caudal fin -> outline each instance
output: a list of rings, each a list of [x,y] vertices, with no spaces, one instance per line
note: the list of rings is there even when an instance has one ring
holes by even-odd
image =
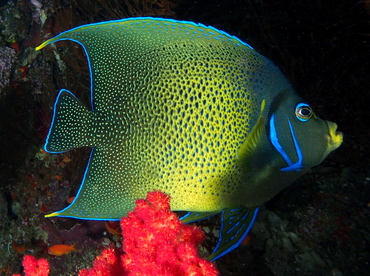
[[[44,148],[46,151],[55,153],[67,151],[71,149],[86,146],[93,146],[90,136],[88,135],[92,125],[92,114],[70,91],[63,89],[58,94],[54,107],[54,112],[52,121]]]

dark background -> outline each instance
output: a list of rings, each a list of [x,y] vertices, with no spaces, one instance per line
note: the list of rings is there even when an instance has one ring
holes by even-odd
[[[98,1],[76,0],[40,1],[41,8],[29,1],[0,1],[0,46],[2,52],[13,51],[14,56],[0,54],[0,61],[6,61],[7,66],[0,67],[0,77],[8,79],[7,86],[0,86],[0,217],[1,221],[0,230],[0,275],[10,275],[21,270],[22,255],[26,253],[49,258],[55,275],[62,273],[73,273],[77,262],[82,267],[88,267],[104,241],[119,242],[115,237],[102,235],[105,226],[84,221],[60,219],[44,220],[43,214],[60,208],[78,189],[88,152],[85,148],[61,155],[49,155],[41,151],[50,122],[53,103],[57,92],[62,88],[70,89],[81,99],[88,102],[89,82],[86,61],[81,50],[68,43],[60,43],[54,50],[50,48],[35,53],[34,48],[47,38],[78,25],[133,16],[157,16],[197,22],[212,26],[236,36],[250,44],[255,50],[272,60],[286,75],[301,96],[309,102],[321,117],[336,122],[344,135],[344,143],[320,165],[265,205],[250,236],[248,244],[231,252],[217,262],[222,275],[368,275],[370,232],[369,220],[370,188],[369,156],[370,86],[369,1],[319,0],[276,1],[172,0],[133,1],[104,0]],[[57,243],[73,243],[78,241],[80,252],[54,258],[47,255],[47,246]],[[213,246],[213,236],[209,235],[203,250]],[[208,227],[217,223],[216,219],[202,223]]]

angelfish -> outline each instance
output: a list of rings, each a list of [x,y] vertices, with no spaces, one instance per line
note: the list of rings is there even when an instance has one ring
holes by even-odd
[[[81,187],[70,206],[45,217],[60,216],[96,220],[118,220],[133,208],[136,199],[145,198],[147,191],[160,190],[171,196],[171,210],[190,211],[181,219],[185,222],[195,221],[222,212],[222,225],[219,242],[209,259],[216,259],[238,246],[250,230],[260,206],[320,162],[342,143],[342,133],[338,132],[336,124],[319,118],[309,105],[297,95],[289,82],[275,65],[243,41],[220,30],[191,22],[168,19],[139,17],[84,25],[62,33],[46,41],[35,49],[39,50],[49,44],[63,40],[71,40],[81,45],[86,54],[90,71],[91,87],[91,109],[85,106],[69,91],[62,89],[57,96],[51,125],[44,148],[47,152],[58,153],[81,147],[92,147]]]

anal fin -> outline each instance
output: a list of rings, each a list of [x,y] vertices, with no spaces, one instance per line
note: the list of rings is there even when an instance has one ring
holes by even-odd
[[[219,238],[219,241],[212,254],[207,258],[212,261],[226,254],[240,245],[240,244],[249,232],[256,218],[259,208],[249,209],[243,206],[238,206],[237,208],[229,209],[224,209],[222,212],[221,226]]]
[[[189,212],[180,218],[180,220],[184,223],[189,223],[206,219],[207,218],[217,214],[221,212],[219,211],[214,211],[212,212]]]

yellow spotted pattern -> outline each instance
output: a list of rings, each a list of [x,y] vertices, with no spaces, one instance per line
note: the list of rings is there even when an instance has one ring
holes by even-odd
[[[83,26],[63,33],[39,46],[39,50],[46,45],[61,40],[72,40],[82,45],[88,57],[91,72],[92,86],[93,111],[81,110],[80,103],[69,93],[60,94],[55,106],[55,117],[45,149],[57,152],[80,146],[92,146],[93,150],[80,191],[72,205],[54,215],[101,219],[108,218],[120,218],[133,208],[135,199],[145,197],[148,191],[160,190],[171,195],[171,209],[176,210],[199,211],[212,211],[232,207],[245,182],[237,161],[237,151],[246,139],[259,116],[262,99],[270,98],[271,76],[277,69],[263,57],[238,39],[214,29],[188,22],[177,22],[170,20],[141,18]]]

